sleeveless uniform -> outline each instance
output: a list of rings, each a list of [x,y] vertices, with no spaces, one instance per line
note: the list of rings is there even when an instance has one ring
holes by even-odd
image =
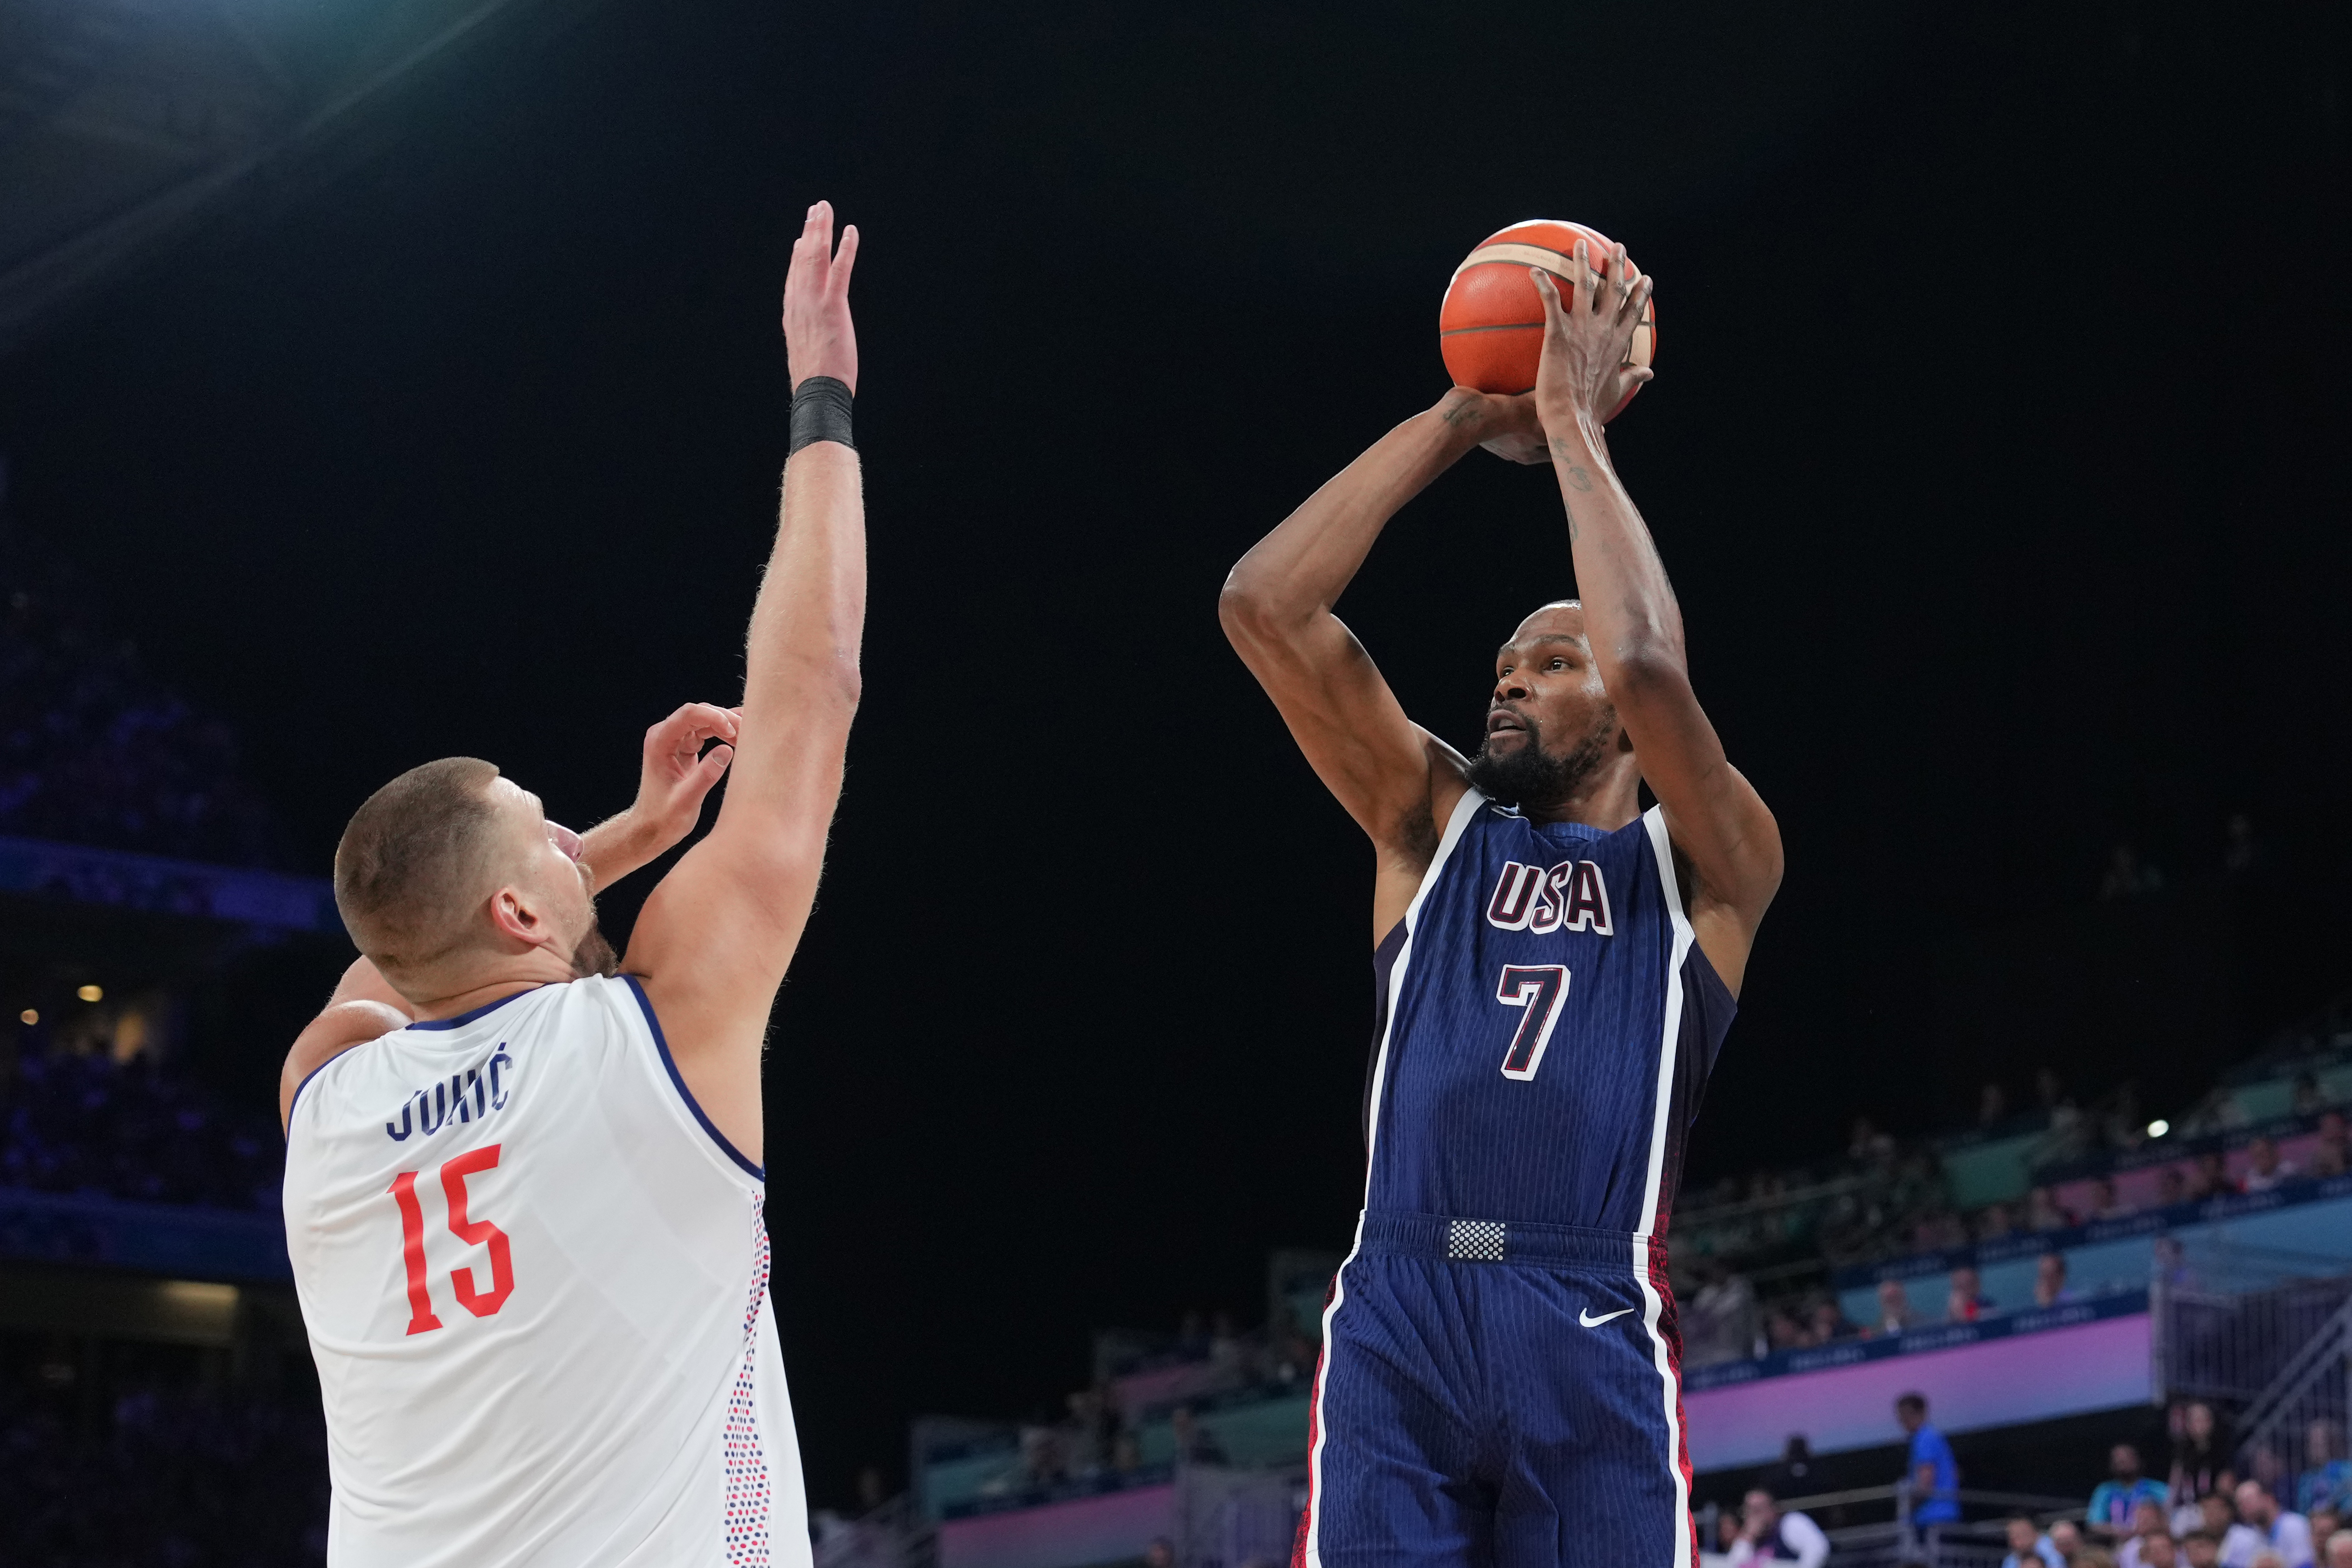
[[[328,1550],[330,1568],[802,1568],[812,1561],[797,1449],[769,1296],[763,1172],[725,1143],[686,1091],[643,989],[626,976],[543,986],[453,1019],[418,1024],[341,1054],[304,1082],[290,1114],[284,1197],[289,1251],[323,1396],[333,1489]]]
[[[1304,1568],[1479,1563],[1690,1568],[1696,1549],[1679,1396],[1679,1336],[1665,1272],[1664,1232],[1689,1122],[1735,1005],[1696,945],[1680,900],[1663,817],[1655,809],[1613,834],[1577,824],[1536,824],[1472,791],[1459,804],[1406,917],[1378,949],[1379,1030],[1367,1100],[1370,1165],[1366,1207],[1327,1309],[1311,1435],[1310,1492],[1295,1561]]]

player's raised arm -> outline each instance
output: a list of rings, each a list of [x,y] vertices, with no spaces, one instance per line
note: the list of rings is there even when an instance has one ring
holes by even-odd
[[[1408,718],[1361,643],[1332,611],[1384,527],[1399,510],[1463,456],[1480,444],[1521,462],[1540,462],[1542,450],[1529,399],[1498,397],[1454,387],[1433,407],[1399,425],[1313,495],[1234,565],[1220,595],[1220,619],[1235,649],[1269,694],[1317,774],[1373,841],[1379,857],[1374,942],[1400,919],[1437,847],[1442,824],[1465,789],[1466,761]]]
[[[730,710],[706,703],[687,703],[648,729],[642,743],[639,788],[631,806],[572,840],[569,852],[591,873],[591,889],[599,892],[683,841],[697,824],[704,799],[727,770],[740,715]],[[313,1072],[345,1051],[413,1022],[416,1005],[393,988],[371,960],[362,955],[349,966],[320,1016],[299,1035],[281,1068],[280,1121],[285,1127],[298,1089]],[[571,830],[551,822],[548,832],[569,838]]]
[[[856,229],[845,229],[836,254],[830,205],[816,204],[793,250],[784,290],[783,326],[794,395],[793,447],[784,472],[779,528],[747,636],[747,679],[730,787],[714,828],[655,889],[636,924],[624,969],[641,977],[687,1087],[720,1134],[751,1161],[761,1159],[760,1058],[771,1006],[812,909],[827,833],[840,790],[847,735],[860,694],[859,651],[866,597],[865,532],[858,455],[849,443],[849,401],[857,381],[856,349],[846,294],[857,246]]]
[[[1645,780],[1661,803],[1673,844],[1691,880],[1692,918],[1701,947],[1725,983],[1737,992],[1754,932],[1781,879],[1782,850],[1776,821],[1753,787],[1731,764],[1690,683],[1680,611],[1654,542],[1608,458],[1602,420],[1649,372],[1626,363],[1628,346],[1650,293],[1650,279],[1636,275],[1619,245],[1606,259],[1588,258],[1586,243],[1577,242],[1573,275],[1601,283],[1572,282],[1566,300],[1542,268],[1530,269],[1546,310],[1547,327],[1535,398],[1563,500],[1589,641]]]

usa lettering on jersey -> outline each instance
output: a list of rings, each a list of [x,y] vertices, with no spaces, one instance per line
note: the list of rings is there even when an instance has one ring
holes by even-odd
[[[1605,879],[1597,864],[1590,859],[1570,859],[1547,867],[1506,861],[1486,911],[1487,922],[1498,929],[1543,934],[1556,931],[1586,931],[1603,937],[1613,935]]]

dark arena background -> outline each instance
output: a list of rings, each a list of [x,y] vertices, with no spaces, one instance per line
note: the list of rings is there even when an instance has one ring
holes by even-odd
[[[1219,632],[1216,593],[1232,561],[1369,441],[1444,391],[1434,316],[1452,268],[1482,237],[1532,213],[1596,225],[1657,279],[1659,375],[1612,433],[1685,613],[1695,687],[1783,828],[1788,868],[1696,1127],[1669,1230],[1701,1548],[1738,1556],[1744,1496],[1761,1484],[1825,1530],[1834,1562],[1992,1568],[2011,1514],[2032,1518],[2051,1568],[2170,1568],[2218,1484],[2230,1568],[2352,1564],[2346,1368],[2352,1347],[2352,75],[2342,5],[1059,6],[565,0],[0,0],[0,1563],[269,1568],[326,1560],[326,1435],[278,1214],[278,1065],[352,954],[325,881],[344,819],[380,782],[431,756],[485,755],[575,824],[626,805],[645,727],[686,700],[735,702],[791,401],[776,303],[799,215],[821,196],[860,228],[858,426],[872,545],[864,692],[819,905],[775,1013],[765,1079],[773,1289],[823,1565],[1036,1568],[1289,1562],[1323,1299],[1362,1201],[1369,856]],[[1388,531],[1343,608],[1412,715],[1465,751],[1476,744],[1496,645],[1530,605],[1574,590],[1550,477],[1472,454]],[[1893,1401],[1918,1391],[1960,1464],[1959,1521],[1929,1526]],[[2314,1525],[2305,1554],[2226,1489],[2247,1479]],[[604,900],[617,941],[651,876]],[[2127,1443],[2148,1486],[2107,1489]]]

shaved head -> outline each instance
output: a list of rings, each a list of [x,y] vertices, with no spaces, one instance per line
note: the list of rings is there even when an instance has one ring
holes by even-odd
[[[495,889],[506,868],[499,804],[492,793],[500,770],[475,757],[451,757],[412,768],[373,794],[350,820],[334,857],[334,890],[339,911],[356,946],[390,977],[426,972],[463,946],[471,933],[469,915]]]
[[[1473,786],[1492,798],[1535,810],[1558,806],[1592,786],[1622,745],[1618,716],[1602,686],[1586,634],[1583,605],[1574,599],[1548,603],[1526,617],[1497,653],[1497,684],[1489,707],[1486,742],[1472,760],[1469,780]]]

